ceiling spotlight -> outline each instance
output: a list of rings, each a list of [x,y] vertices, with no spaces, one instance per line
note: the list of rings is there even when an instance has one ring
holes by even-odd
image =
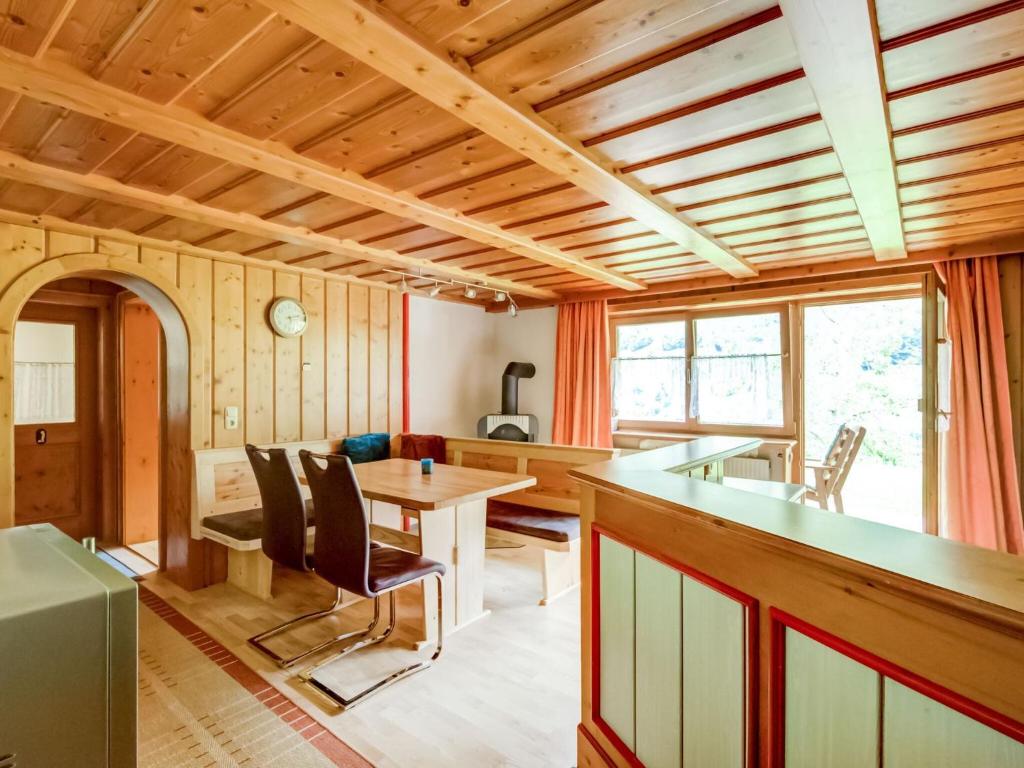
[[[495,291],[494,296],[494,301],[498,303],[504,302],[507,298],[507,294],[502,291]]]
[[[514,302],[509,304],[507,312],[512,317],[516,317],[518,313],[518,308]]]
[[[464,296],[469,299],[475,299],[477,296],[477,288],[471,285],[466,285],[464,292]]]
[[[429,290],[428,293],[430,297],[437,297],[441,291],[441,287],[439,283],[435,283]]]

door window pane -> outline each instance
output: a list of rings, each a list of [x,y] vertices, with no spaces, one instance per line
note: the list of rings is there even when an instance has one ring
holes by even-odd
[[[686,325],[684,321],[671,322],[619,325],[616,341],[616,358],[613,364],[614,379],[613,386],[615,415],[621,418],[683,421],[685,413],[685,387]]]
[[[15,370],[15,424],[66,423],[75,422],[75,328],[74,324],[20,321],[16,324],[14,346]]]
[[[694,321],[695,354],[692,360],[690,416],[701,423],[770,426],[781,426],[784,420],[781,345],[781,315],[776,313],[698,319]]]

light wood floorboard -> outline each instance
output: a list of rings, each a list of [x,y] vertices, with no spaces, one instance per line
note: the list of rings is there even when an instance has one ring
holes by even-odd
[[[392,766],[563,767],[575,766],[575,729],[579,719],[579,599],[571,594],[547,607],[537,606],[540,580],[535,550],[506,549],[487,552],[485,606],[492,615],[450,637],[436,666],[400,682],[345,713],[336,714],[290,672],[281,671],[245,643],[246,638],[285,619],[330,602],[332,590],[316,577],[281,570],[274,575],[275,599],[266,603],[224,584],[188,593],[160,576],[147,577],[144,583],[235,653],[272,684],[288,694],[308,713],[380,768]],[[358,652],[332,666],[332,677],[346,682],[345,691],[355,690],[369,674],[389,670],[408,663],[415,655],[409,644],[420,609],[415,586],[400,595],[399,629],[380,653]],[[372,611],[369,600],[277,641],[285,651],[367,622]],[[386,618],[386,599],[381,606]]]

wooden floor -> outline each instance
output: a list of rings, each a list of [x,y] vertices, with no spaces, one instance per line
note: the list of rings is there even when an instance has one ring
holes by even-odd
[[[275,599],[267,604],[224,584],[189,593],[155,574],[144,583],[221,642],[379,768],[390,766],[466,766],[567,767],[575,765],[575,729],[579,719],[579,592],[565,596],[551,606],[540,608],[539,552],[521,549],[500,549],[487,552],[485,606],[492,614],[448,638],[437,666],[402,681],[345,713],[337,714],[290,674],[279,670],[245,643],[245,638],[284,619],[330,602],[332,591],[318,579],[291,572],[275,573]],[[331,679],[356,686],[380,667],[385,656],[392,669],[414,658],[402,620],[416,617],[418,602],[410,591],[400,600],[398,632],[382,653],[349,656],[329,669]],[[332,635],[339,626],[353,627],[366,622],[371,614],[369,600],[345,610],[343,623],[332,617],[279,642],[281,648]]]

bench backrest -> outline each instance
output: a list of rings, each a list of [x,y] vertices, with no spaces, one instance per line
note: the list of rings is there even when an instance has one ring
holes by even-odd
[[[537,484],[531,488],[496,497],[495,499],[553,511],[579,514],[579,486],[568,474],[573,467],[605,461],[617,457],[620,452],[616,449],[587,448],[559,445],[465,438],[447,438],[446,443],[448,462],[455,465],[530,475],[537,479]]]
[[[259,508],[261,504],[260,495],[252,469],[243,447],[194,450],[192,536],[199,539],[202,520],[206,516]],[[340,440],[321,440],[260,445],[264,448],[285,448],[293,458],[298,473],[299,471],[297,452],[303,448],[316,452],[335,452],[340,445]],[[308,489],[303,485],[303,493],[308,497]]]

